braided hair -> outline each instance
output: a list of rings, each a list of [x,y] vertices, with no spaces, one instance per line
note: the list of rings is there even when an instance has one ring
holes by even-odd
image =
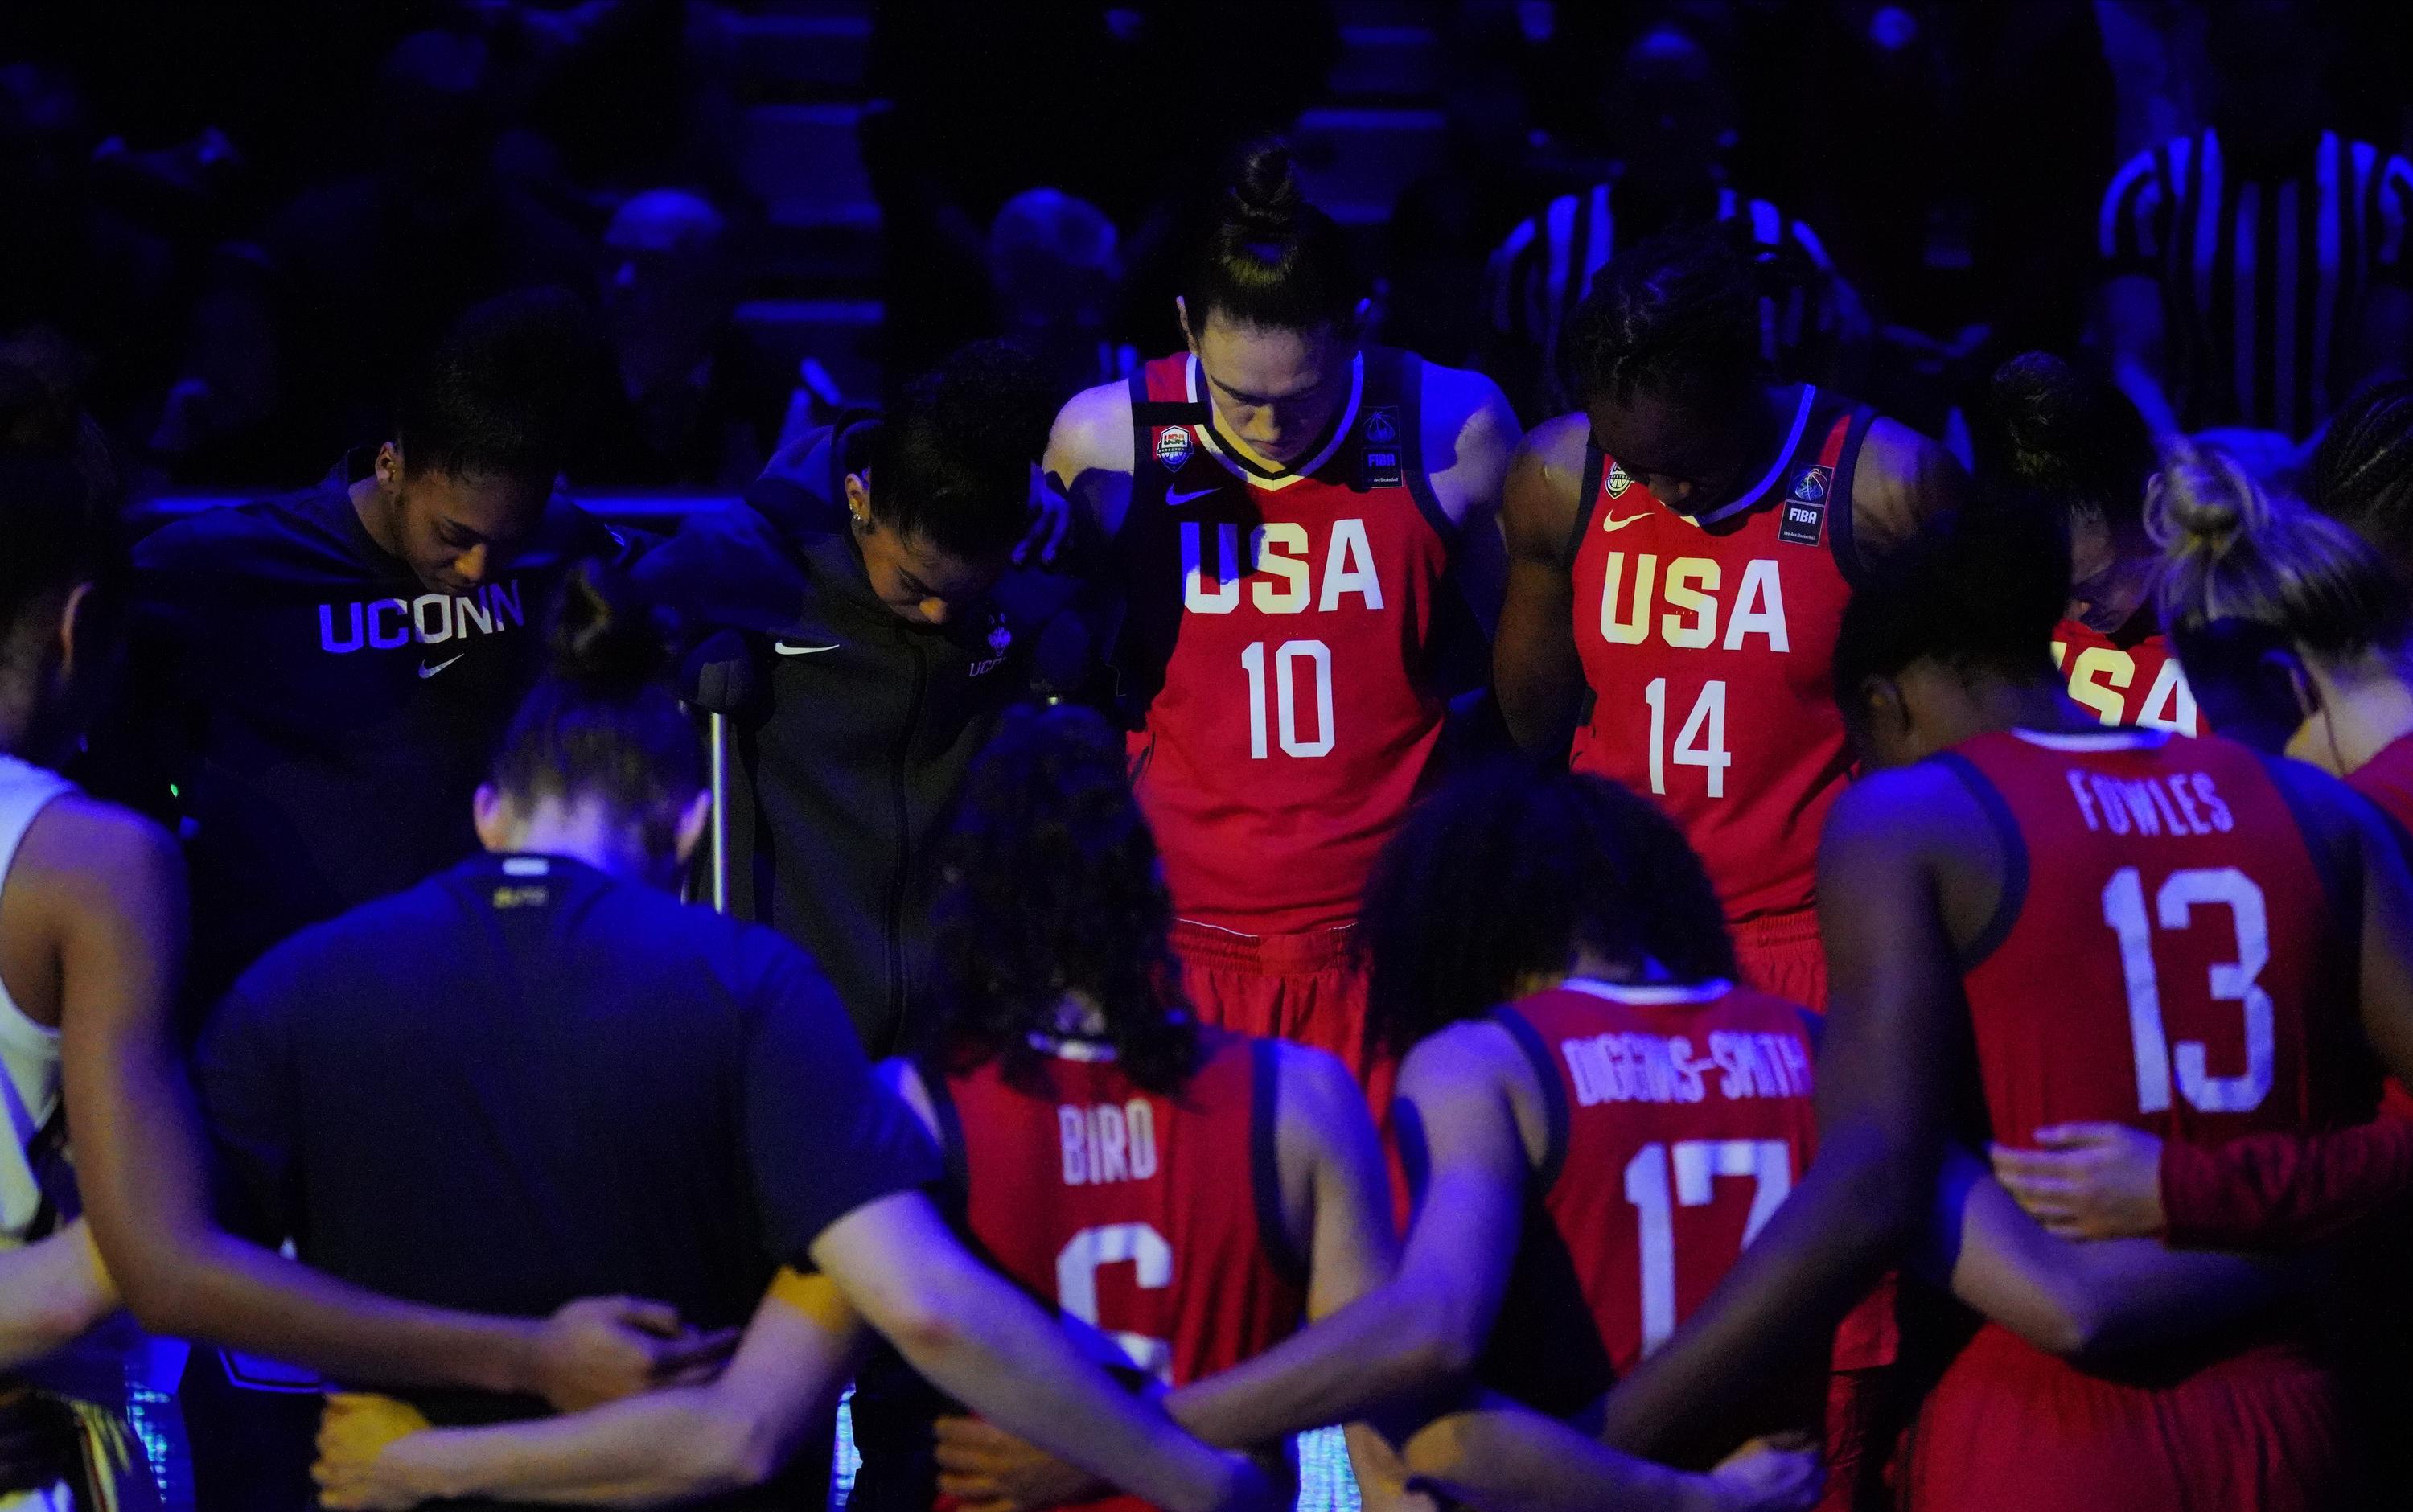
[[[2413,378],[2369,384],[2348,400],[2332,418],[2313,459],[2308,502],[2321,513],[2352,526],[2401,566],[2413,566]]]
[[[1665,232],[1620,252],[1604,267],[1571,319],[1561,348],[1561,380],[1580,404],[1602,398],[1622,400],[1637,393],[1685,397],[1728,391],[1753,378],[1762,362],[1757,289],[1752,266],[1725,230],[1708,226]]]
[[[1652,803],[1604,778],[1504,761],[1462,777],[1422,802],[1380,855],[1366,892],[1357,941],[1369,972],[1369,1030],[1395,1056],[1453,1022],[1479,1016],[1513,998],[1532,978],[1563,975],[1579,948],[1638,967],[1652,960],[1687,983],[1734,977],[1737,968],[1721,905],[1698,859],[1675,825]]]

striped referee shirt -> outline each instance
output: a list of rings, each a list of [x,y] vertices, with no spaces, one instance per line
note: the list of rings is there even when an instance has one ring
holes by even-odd
[[[1484,295],[1491,338],[1522,359],[1503,365],[1535,372],[1537,392],[1515,396],[1530,420],[1576,408],[1557,371],[1560,341],[1569,317],[1617,250],[1620,229],[1612,204],[1612,183],[1603,183],[1582,192],[1556,198],[1542,214],[1518,224],[1488,259]],[[1820,241],[1806,224],[1786,218],[1775,205],[1721,186],[1713,209],[1717,223],[1748,222],[1761,285],[1762,353],[1786,378],[1816,378],[1841,328],[1843,291]]]
[[[2361,312],[2369,288],[2376,280],[2402,281],[2408,271],[2407,219],[2413,209],[2413,164],[2364,143],[2325,132],[2300,173],[2279,180],[2246,180],[2227,170],[2215,133],[2208,129],[2139,154],[2114,176],[2101,204],[2098,235],[2107,274],[2151,275],[2161,289],[2167,325],[2168,390],[2184,427],[2249,425],[2302,437],[2316,428],[2354,384]]]

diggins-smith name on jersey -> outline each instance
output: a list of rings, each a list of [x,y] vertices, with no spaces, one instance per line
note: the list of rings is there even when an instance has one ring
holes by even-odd
[[[1615,1032],[1560,1041],[1578,1106],[1631,1102],[1686,1104],[1704,1102],[1713,1089],[1723,1100],[1809,1096],[1812,1090],[1812,1066],[1800,1040],[1789,1035],[1713,1030],[1706,1036],[1708,1055],[1695,1060],[1693,1037]]]

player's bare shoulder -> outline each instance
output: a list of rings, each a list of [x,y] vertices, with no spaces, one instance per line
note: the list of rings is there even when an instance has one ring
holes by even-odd
[[[1865,551],[1881,552],[1913,539],[1926,522],[1963,504],[1968,495],[1969,480],[1956,458],[1940,443],[1890,418],[1880,416],[1871,422],[1853,473],[1854,526],[1856,538]]]
[[[1587,468],[1590,425],[1586,415],[1575,413],[1546,421],[1522,437],[1512,453],[1503,497],[1503,526],[1513,556],[1562,558],[1584,502],[1580,495]]]
[[[1521,429],[1500,385],[1484,373],[1426,362],[1422,365],[1420,403],[1424,459],[1443,513],[1456,522],[1497,508]]]
[[[1128,385],[1118,380],[1080,391],[1062,407],[1051,429],[1044,459],[1044,470],[1076,508],[1086,511],[1100,529],[1109,537],[1118,530],[1129,502],[1131,476],[1135,467],[1132,404]]]

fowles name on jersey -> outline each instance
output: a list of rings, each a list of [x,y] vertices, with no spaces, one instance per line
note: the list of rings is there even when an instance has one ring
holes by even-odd
[[[2088,830],[2121,835],[2184,837],[2228,833],[2235,827],[2234,816],[2207,772],[2178,772],[2130,778],[2074,768],[2065,773],[2069,790]]]
[[[520,582],[512,580],[483,585],[467,595],[428,593],[410,599],[389,597],[341,604],[323,603],[318,606],[321,649],[338,655],[371,648],[389,649],[414,644],[431,645],[507,631],[526,624]]]

